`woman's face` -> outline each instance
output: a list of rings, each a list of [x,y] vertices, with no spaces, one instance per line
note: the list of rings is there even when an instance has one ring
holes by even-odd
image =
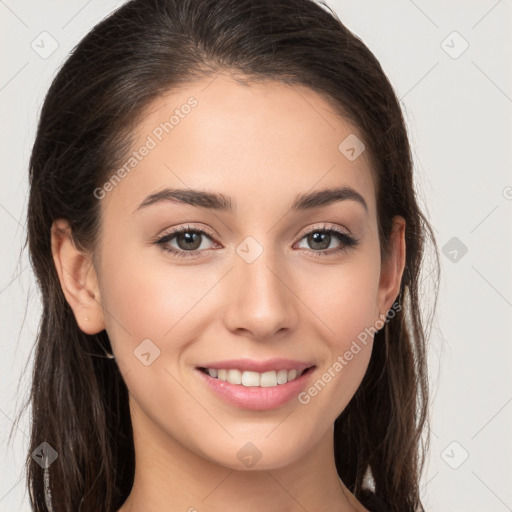
[[[103,319],[117,362],[129,389],[135,433],[159,438],[160,450],[179,446],[202,457],[231,468],[248,468],[252,459],[259,469],[278,467],[302,458],[332,429],[333,423],[354,395],[366,371],[372,348],[372,330],[397,296],[399,277],[382,267],[377,228],[375,187],[360,132],[337,116],[321,97],[307,88],[270,82],[245,86],[223,75],[188,86],[154,101],[137,130],[133,159],[100,191],[102,223],[98,249],[94,255]],[[345,193],[316,195],[320,191],[346,188]],[[293,369],[300,371],[310,368],[295,381]],[[186,229],[185,234],[170,234],[176,228]],[[213,370],[210,377],[200,367]]]

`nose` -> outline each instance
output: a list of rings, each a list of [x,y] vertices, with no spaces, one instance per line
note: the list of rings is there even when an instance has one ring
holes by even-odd
[[[277,264],[270,251],[264,251],[254,262],[248,263],[241,258],[235,257],[235,267],[228,278],[226,294],[228,298],[224,315],[224,319],[227,329],[236,334],[243,334],[258,340],[267,340],[279,334],[295,330],[298,318],[297,305],[298,300],[293,291],[293,285],[290,281],[289,272],[284,271],[284,266]]]

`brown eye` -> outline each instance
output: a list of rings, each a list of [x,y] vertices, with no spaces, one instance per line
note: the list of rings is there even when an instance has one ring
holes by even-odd
[[[176,241],[179,248],[183,250],[196,250],[200,247],[202,234],[198,232],[183,232],[176,235],[175,236]]]
[[[325,228],[317,228],[310,231],[303,236],[300,241],[305,240],[307,245],[306,249],[310,249],[310,252],[316,256],[335,254],[355,246],[360,242],[351,236],[337,229],[323,227]],[[337,246],[329,248],[333,242],[335,243],[338,242]]]
[[[162,249],[179,257],[197,257],[205,249],[212,248],[204,244],[206,240],[215,241],[213,235],[201,229],[186,226],[175,229],[159,238],[154,243],[162,248]]]

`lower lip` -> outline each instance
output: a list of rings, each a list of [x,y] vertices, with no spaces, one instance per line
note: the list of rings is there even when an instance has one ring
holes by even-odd
[[[312,367],[299,377],[292,381],[287,383],[269,387],[249,387],[241,385],[232,384],[226,381],[211,377],[199,369],[195,370],[207,385],[218,395],[229,404],[242,408],[252,410],[271,410],[282,406],[298,395],[305,386],[308,379],[316,367]]]

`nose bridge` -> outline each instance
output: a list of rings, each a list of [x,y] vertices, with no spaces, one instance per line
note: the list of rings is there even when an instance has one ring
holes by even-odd
[[[230,286],[231,290],[226,318],[230,329],[241,329],[251,331],[254,336],[260,338],[265,338],[284,328],[292,328],[296,319],[294,308],[293,295],[287,285],[287,275],[281,260],[276,257],[276,253],[270,246],[266,247],[252,237],[248,237],[237,246]]]

